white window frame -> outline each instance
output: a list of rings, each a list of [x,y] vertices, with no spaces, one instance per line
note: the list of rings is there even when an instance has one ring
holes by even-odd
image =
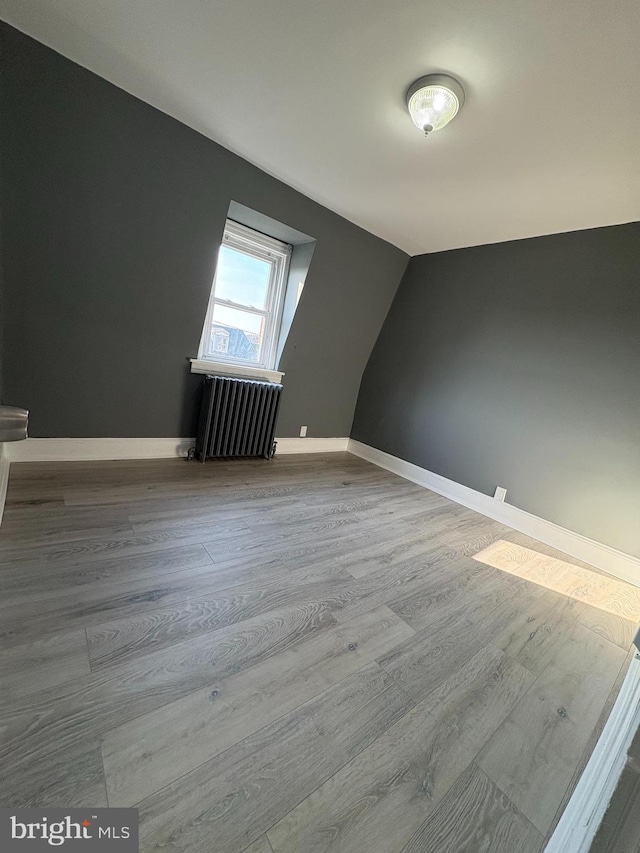
[[[285,290],[292,248],[291,246],[231,220],[227,220],[224,231],[222,245],[272,264],[271,274],[264,309],[250,308],[245,305],[229,300],[216,297],[217,268],[215,273],[201,339],[198,358],[200,360],[274,371],[281,322]],[[252,361],[209,351],[214,309],[217,304],[254,314],[261,314],[265,317],[261,361]]]

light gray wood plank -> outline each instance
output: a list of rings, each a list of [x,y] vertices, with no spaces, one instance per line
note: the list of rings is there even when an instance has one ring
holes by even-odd
[[[228,677],[105,734],[102,747],[110,805],[115,806],[133,804],[215,756],[364,666],[380,654],[411,636],[414,631],[387,608],[383,606],[346,626],[338,626],[311,636],[307,640],[244,671]]]
[[[413,627],[420,628],[420,621],[414,619],[412,607],[402,608],[398,606],[398,602],[419,602],[425,594],[432,599],[434,590],[442,596],[448,596],[448,589],[453,584],[460,570],[456,563],[441,555],[428,555],[418,560],[411,558],[405,562],[378,569],[355,579],[353,594],[350,601],[345,598],[340,608],[335,610],[336,620],[346,623],[351,619],[383,603],[387,604]]]
[[[431,539],[427,539],[421,532],[411,535],[395,536],[392,540],[387,539],[377,543],[373,543],[369,540],[363,539],[359,548],[346,548],[344,553],[339,552],[335,553],[334,558],[339,563],[349,570],[354,577],[360,577],[383,569],[390,569],[398,565],[406,566],[415,563],[421,564],[441,555],[441,545]]]
[[[247,847],[242,853],[273,853],[272,849],[269,843],[267,836],[265,835],[252,844]]]
[[[299,505],[290,496],[280,498],[272,498],[257,502],[251,501],[235,502],[230,505],[220,502],[207,502],[178,508],[173,501],[168,508],[165,501],[160,502],[159,508],[152,511],[146,506],[128,511],[128,517],[134,530],[141,533],[154,531],[197,527],[205,531],[209,529],[215,531],[222,524],[240,521],[245,526],[248,519],[255,519],[263,517],[267,510],[274,511],[274,505],[293,510]]]
[[[92,670],[119,662],[123,662],[177,642],[245,620],[254,616],[304,601],[321,605],[339,605],[343,597],[350,594],[351,580],[339,567],[324,563],[310,566],[295,573],[275,563],[260,566],[257,573],[255,563],[248,564],[244,560],[212,566],[211,578],[190,591],[189,600],[179,600],[170,606],[147,608],[121,619],[108,621],[87,629]],[[244,580],[249,573],[257,576],[250,583],[236,586],[243,570],[249,570],[244,572]],[[171,596],[165,596],[162,601],[168,600]]]
[[[191,853],[211,853],[211,838],[215,839],[216,853],[236,853],[263,834],[267,828],[373,741],[407,711],[411,704],[407,697],[374,662],[291,713],[273,723],[139,804],[141,844],[143,850],[166,849]]]
[[[407,641],[378,659],[380,664],[417,703],[433,691],[453,672],[461,670],[473,657],[477,650],[487,645],[511,622],[522,606],[522,601],[517,595],[497,598],[488,596],[484,601],[463,599],[453,608],[448,609]]]
[[[249,528],[253,535],[261,539],[266,538],[280,548],[292,548],[302,544],[306,549],[315,546],[319,549],[318,553],[323,553],[323,547],[325,556],[331,555],[331,551],[326,551],[328,542],[337,540],[344,534],[366,531],[371,525],[354,515],[340,515],[322,519],[313,519],[307,522],[301,521],[295,524],[279,522],[275,522],[262,525],[256,525],[250,520]],[[216,559],[209,542],[205,542],[205,546]],[[279,541],[274,543],[275,537],[279,537]]]
[[[531,690],[489,741],[476,760],[479,766],[509,797],[526,817],[545,835],[569,784],[582,752],[597,721],[625,657],[624,650],[577,624],[572,634],[558,649],[554,659],[541,674]]]
[[[397,587],[389,600],[389,606],[406,621],[417,629],[423,629],[448,612],[454,612],[462,608],[465,614],[471,616],[475,608],[492,607],[498,602],[515,598],[525,593],[528,601],[530,591],[519,581],[502,576],[497,570],[484,567],[467,558],[454,558],[440,550],[434,557],[413,567],[420,570],[418,588]]]
[[[14,509],[19,510],[29,508],[43,508],[58,507],[60,508],[65,506],[64,498],[60,495],[54,495],[38,497],[28,497],[21,499],[16,495],[5,502],[5,512]]]
[[[400,851],[470,763],[484,743],[535,680],[533,676],[497,649],[485,647],[429,697],[421,702],[379,738],[267,832],[275,853],[319,852],[346,853],[356,850],[377,850],[393,853]]]
[[[260,542],[258,537],[250,537],[241,521],[227,523],[233,530],[224,530],[214,534],[209,528],[190,528],[175,530],[163,530],[142,534],[132,532],[115,535],[107,531],[100,536],[78,539],[72,539],[57,543],[51,543],[35,538],[26,545],[8,541],[0,552],[0,566],[12,565],[17,561],[23,562],[43,559],[48,562],[69,565],[85,564],[91,561],[119,557],[134,556],[190,544],[201,544],[204,540],[203,533],[214,550],[229,557],[233,551],[264,548],[268,538]],[[272,534],[271,539],[276,543],[283,538]]]
[[[56,634],[14,647],[0,649],[0,682],[4,701],[14,700],[78,678],[89,673],[90,669],[87,642],[84,630]]]
[[[98,513],[92,510],[75,510],[66,508],[42,509],[37,512],[8,513],[0,529],[0,556],[4,561],[6,552],[10,552],[19,545],[28,550],[35,537],[48,547],[57,543],[87,539],[97,535],[117,535],[130,533],[132,528],[127,516],[120,508],[114,508]]]
[[[0,777],[0,801],[3,808],[50,807],[76,808],[81,807],[108,807],[100,745],[96,737],[83,739],[60,749],[53,749],[45,755],[26,753],[18,764],[3,762]]]
[[[105,585],[86,584],[50,593],[36,591],[31,596],[21,593],[7,597],[6,606],[0,610],[0,636],[15,643],[53,631],[78,627],[87,628],[115,618],[126,619],[157,609],[164,605],[179,605],[189,599],[234,586],[253,578],[279,572],[287,576],[289,570],[266,554],[261,559],[255,556],[243,557],[223,563],[208,563],[187,572],[177,572],[130,582]]]
[[[637,623],[618,615],[613,614],[578,601],[572,601],[574,615],[579,623],[619,646],[625,651],[629,650],[638,627]]]
[[[478,853],[483,850],[492,853],[538,853],[542,850],[543,838],[530,822],[526,820],[504,794],[476,765],[472,764],[408,843],[401,853]]]
[[[187,571],[214,562],[201,544],[169,548],[147,554],[75,564],[50,564],[41,559],[32,566],[28,567],[21,563],[0,570],[0,592],[2,596],[0,606],[14,606],[15,596],[19,593],[24,593],[29,601],[35,595],[42,598],[59,591],[68,593],[70,589],[87,584],[96,587],[137,581],[157,577],[177,571]]]
[[[350,553],[361,547],[368,547],[372,545],[387,543],[390,537],[390,531],[379,525],[362,523],[349,530],[341,530],[340,535],[323,537],[315,537],[311,539],[303,538],[282,540],[278,543],[271,543],[271,549],[277,557],[294,568],[329,557],[334,558],[340,554]],[[395,524],[393,535],[397,536],[412,533],[410,526],[403,523]],[[349,569],[348,561],[340,561],[344,568]]]
[[[216,680],[255,664],[294,645],[309,634],[331,627],[335,622],[325,609],[301,604],[281,611],[277,611],[161,650],[125,664],[80,678],[69,684],[55,687],[13,702],[3,702],[0,707],[3,735],[0,745],[0,766],[17,770],[24,762],[36,760],[95,736],[175,700]]]
[[[560,647],[569,640],[575,628],[575,623],[570,600],[563,596],[546,592],[537,598],[531,600],[515,617],[495,639],[495,644],[514,659],[537,675],[545,669],[557,654]]]

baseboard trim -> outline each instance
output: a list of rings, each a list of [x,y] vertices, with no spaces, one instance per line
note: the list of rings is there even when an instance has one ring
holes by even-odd
[[[11,443],[4,447],[8,462],[85,461],[168,458],[186,456],[187,452],[195,443],[195,438],[30,438],[25,441]],[[277,455],[336,452],[347,451],[349,438],[299,438],[277,438]]]
[[[6,454],[4,443],[0,443],[0,524],[1,524],[5,506],[10,470],[10,462]]]
[[[588,853],[594,838],[608,807],[625,764],[627,754],[634,736],[640,725],[640,657],[634,656],[613,709],[589,761],[560,820],[555,831],[545,849],[545,853]]]
[[[295,437],[291,438],[276,438],[277,446],[276,455],[295,454],[319,453],[347,451],[350,439],[346,438],[320,438],[306,437],[302,438]]]
[[[190,438],[29,438],[25,441],[15,442],[5,447],[10,462],[80,461],[168,458],[186,456],[188,449],[194,445],[196,439]]]
[[[630,583],[640,586],[640,560],[632,556],[533,515],[510,504],[503,502],[363,443],[350,439],[348,445],[349,452],[415,483],[438,493],[458,503],[530,536],[563,552]]]

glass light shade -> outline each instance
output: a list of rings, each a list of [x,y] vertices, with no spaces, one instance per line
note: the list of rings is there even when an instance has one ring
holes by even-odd
[[[454,118],[464,101],[464,93],[460,84],[455,80],[445,75],[430,75],[415,82],[410,89],[407,95],[407,106],[414,124],[427,135],[444,127]]]

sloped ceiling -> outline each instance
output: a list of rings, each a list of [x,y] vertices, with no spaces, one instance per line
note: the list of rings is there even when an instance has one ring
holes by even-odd
[[[429,0],[121,0],[1,0],[4,20],[110,81],[215,140],[342,215],[413,254],[630,221],[640,219],[640,6],[636,0]],[[438,70],[458,76],[468,94],[464,109],[446,129],[425,140],[406,114],[403,94],[415,78]]]

